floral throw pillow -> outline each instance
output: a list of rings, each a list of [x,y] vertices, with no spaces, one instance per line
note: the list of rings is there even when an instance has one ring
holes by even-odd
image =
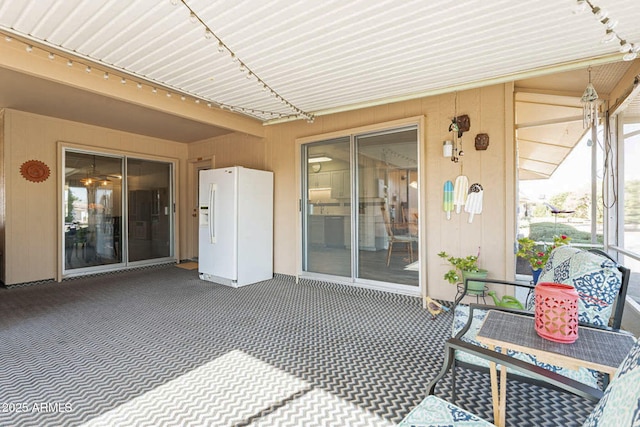
[[[548,282],[565,284],[573,286],[579,294],[579,321],[598,326],[608,326],[612,313],[613,305],[620,289],[622,282],[622,274],[618,269],[616,263],[604,256],[569,246],[560,246],[553,251],[540,277],[538,283]]]

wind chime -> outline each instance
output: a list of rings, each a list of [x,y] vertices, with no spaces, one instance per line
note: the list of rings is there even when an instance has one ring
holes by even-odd
[[[589,81],[581,98],[581,102],[583,109],[583,128],[597,127],[598,121],[599,97],[592,83],[591,76],[591,66],[588,70],[589,76]]]
[[[454,116],[450,125],[449,126],[449,131],[453,133],[453,142],[451,152],[451,161],[457,164],[460,160],[460,157],[464,157],[464,151],[462,147],[462,134],[470,129],[470,119],[468,115],[457,116],[457,91],[455,97]],[[450,141],[446,141],[445,144],[449,142]]]

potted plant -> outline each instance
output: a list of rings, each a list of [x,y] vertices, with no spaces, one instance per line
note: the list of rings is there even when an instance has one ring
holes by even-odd
[[[538,249],[539,244],[533,240],[527,237],[518,239],[519,249],[516,255],[520,258],[526,259],[531,266],[534,283],[535,285],[539,276],[546,264],[552,251],[559,246],[568,245],[571,239],[571,238],[565,235],[554,236],[553,243],[552,245],[545,246],[542,250]]]
[[[478,256],[470,255],[462,258],[460,257],[453,257],[443,251],[437,255],[450,263],[453,268],[444,274],[444,279],[453,284],[464,283],[465,279],[475,279],[473,278],[484,279],[487,277],[488,271],[478,267]],[[467,283],[467,292],[473,294],[484,293],[485,283],[469,280]]]

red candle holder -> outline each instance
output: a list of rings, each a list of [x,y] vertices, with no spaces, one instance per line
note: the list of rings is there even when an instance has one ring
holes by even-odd
[[[538,284],[535,288],[535,329],[540,337],[553,341],[563,343],[572,343],[576,341],[578,337],[578,293],[572,286],[558,283],[548,283],[544,282]]]

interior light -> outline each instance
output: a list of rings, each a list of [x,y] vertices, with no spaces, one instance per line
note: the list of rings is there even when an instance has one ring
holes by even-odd
[[[574,8],[573,12],[577,14],[582,13],[587,10],[587,5],[586,0],[577,0],[577,2]]]
[[[607,43],[611,42],[616,39],[616,34],[613,30],[609,29],[607,29],[605,35],[602,40],[604,42],[602,43]]]
[[[601,8],[596,6],[596,7],[593,8],[592,11],[594,15],[597,20],[602,21],[608,16],[608,12]]]
[[[319,156],[315,157],[311,157],[308,159],[308,163],[315,163],[332,161],[333,159],[327,156]]]
[[[605,26],[607,29],[612,30],[617,26],[618,22],[618,20],[607,18],[606,18],[600,22],[605,25]]]
[[[620,51],[624,53],[630,51],[632,48],[631,44],[626,41],[627,40],[622,40],[620,43]]]

